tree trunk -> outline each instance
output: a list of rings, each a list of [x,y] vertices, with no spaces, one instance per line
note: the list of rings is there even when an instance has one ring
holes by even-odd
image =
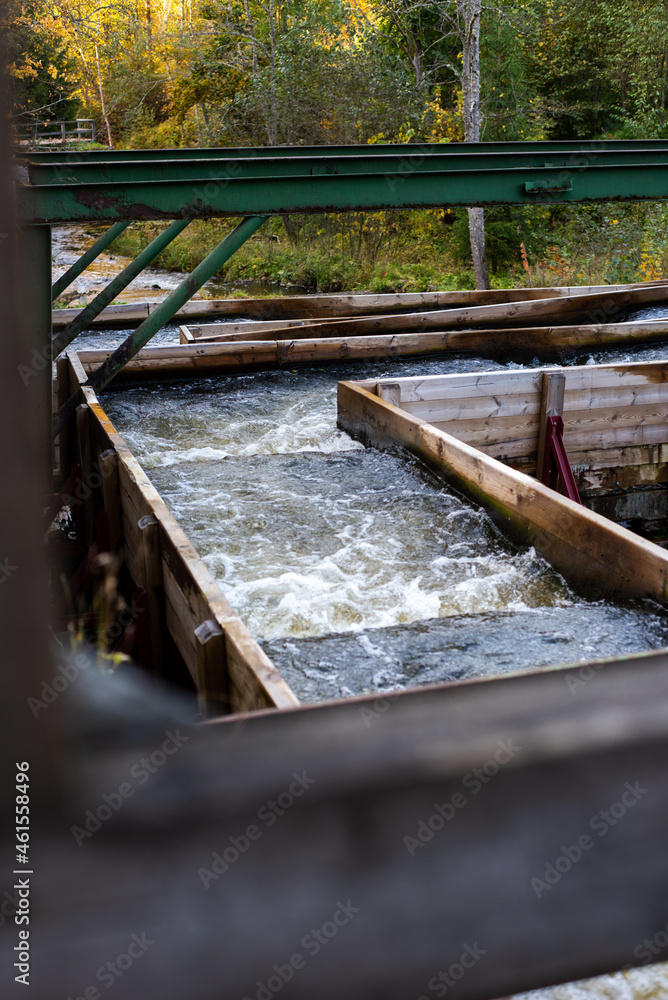
[[[463,26],[463,55],[462,88],[465,140],[469,142],[480,142],[480,25],[482,0],[458,0],[458,7]],[[484,220],[484,212],[482,208],[468,208],[471,249],[477,289],[489,289],[490,285],[486,258]]]
[[[106,109],[103,87],[99,54],[98,45],[95,43],[95,51],[97,71],[98,86],[99,90],[102,114],[104,119],[108,138],[109,147],[113,149],[113,142],[111,128]]]

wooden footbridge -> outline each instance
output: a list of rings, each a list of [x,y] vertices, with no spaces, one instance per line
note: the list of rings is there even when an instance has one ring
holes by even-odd
[[[22,241],[0,240],[6,299],[17,260],[29,276],[31,293],[12,314],[23,337],[2,345],[9,369],[19,372],[0,410],[5,426],[32,401],[37,445],[50,478],[54,434],[58,445],[56,497],[46,520],[69,495],[76,499],[79,554],[72,576],[80,587],[98,557],[123,555],[125,591],[135,619],[129,647],[151,674],[183,677],[208,723],[188,729],[180,712],[149,691],[94,687],[96,694],[75,701],[77,683],[42,714],[26,713],[2,738],[12,738],[11,759],[34,761],[35,781],[51,812],[35,819],[39,897],[30,926],[33,997],[94,997],[107,963],[119,962],[124,1000],[209,1000],[213,997],[394,998],[447,995],[465,1000],[484,1000],[639,964],[638,947],[665,929],[668,892],[668,652],[615,661],[302,707],[233,610],[101,406],[97,394],[115,378],[212,370],[239,345],[190,333],[190,342],[150,355],[147,343],[272,214],[458,205],[557,203],[668,198],[668,141],[261,149],[34,153],[13,163]],[[528,478],[554,390],[532,371],[513,387],[507,417],[523,417],[518,468],[501,473],[493,420],[478,433],[461,409],[462,388],[440,380],[429,398],[410,380],[342,386],[340,422],[367,440],[391,438],[466,477],[470,491],[479,495],[496,475],[507,507],[555,548],[596,546],[598,563],[582,558],[577,571],[620,577],[620,590],[668,599],[665,551],[586,512]],[[193,218],[241,216],[239,226],[113,351],[99,357],[66,349]],[[131,221],[164,218],[167,228],[87,308],[52,335],[52,302]],[[23,704],[54,680],[46,643],[20,625],[20,607],[43,589],[27,540],[24,572],[11,595],[18,624],[7,623],[8,691]],[[112,227],[54,286],[51,280],[51,226],[103,221]],[[606,393],[617,378],[632,395],[640,385],[646,413],[665,412],[666,365],[654,365],[650,374],[602,374]],[[643,417],[635,424],[637,469],[651,464],[663,476],[668,433]],[[628,305],[665,300],[659,285],[589,292]],[[552,324],[556,295],[527,302],[526,345],[538,315]],[[430,426],[433,406],[467,423],[460,440]],[[355,324],[355,337],[375,333],[366,313],[322,321]],[[482,412],[501,389],[479,382],[471,396]],[[127,781],[141,759],[153,763],[144,789]],[[621,443],[610,463],[586,466],[602,476],[625,461]],[[592,388],[578,369],[565,401]],[[26,519],[14,496],[1,511],[18,525]],[[580,317],[583,295],[561,296],[565,310]],[[0,220],[3,233],[14,234],[8,202]],[[52,404],[52,360],[58,360],[57,405]],[[481,459],[465,435],[490,446]],[[282,342],[270,328],[258,349]],[[7,957],[16,942],[9,933],[2,946]],[[395,315],[391,336],[407,321]],[[267,363],[284,361],[277,346]]]

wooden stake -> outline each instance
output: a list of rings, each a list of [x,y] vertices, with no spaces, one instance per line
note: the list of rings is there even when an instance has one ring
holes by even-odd
[[[95,508],[93,491],[90,485],[92,468],[92,450],[89,409],[87,404],[80,404],[76,409],[76,423],[81,472],[81,483],[83,494],[83,504],[85,535],[85,542],[87,549],[92,545],[94,534]]]
[[[197,673],[198,701],[202,717],[206,719],[229,713],[229,698],[224,631],[215,620],[207,620],[195,629],[197,656]]]
[[[111,552],[118,552],[123,539],[119,476],[117,453],[112,449],[107,449],[100,455],[100,468],[102,480],[102,488],[104,507],[107,512]]]
[[[140,546],[140,563],[143,574],[141,584],[146,592],[148,621],[151,651],[151,664],[154,674],[161,676],[164,672],[164,648],[163,639],[164,617],[164,589],[158,520],[152,513],[138,519]]]

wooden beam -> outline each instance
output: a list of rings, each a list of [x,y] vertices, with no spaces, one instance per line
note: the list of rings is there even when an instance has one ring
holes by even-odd
[[[225,633],[216,621],[207,620],[195,629],[197,653],[197,672],[198,703],[203,720],[230,713],[230,699],[228,687],[228,677],[225,646]]]
[[[552,416],[563,416],[564,397],[566,378],[563,373],[553,372],[544,372],[542,376],[542,390],[541,403],[538,421],[538,437],[536,467],[536,478],[541,478],[545,455],[545,450],[547,419]]]
[[[156,676],[163,676],[165,672],[163,635],[166,631],[165,616],[165,597],[162,567],[159,522],[154,514],[148,514],[141,517],[138,522],[140,545],[140,562],[142,569],[142,576],[138,583],[146,590],[147,598],[148,626],[150,638],[152,670]]]
[[[616,662],[429,689],[219,722],[195,730],[165,722],[147,709],[145,728],[128,744],[97,740],[80,755],[73,785],[78,795],[68,815],[39,830],[40,906],[31,913],[31,940],[40,943],[30,983],[33,1000],[83,996],[138,938],[146,944],[126,971],[121,959],[123,1000],[208,1000],[212,997],[263,998],[271,988],[292,1000],[379,996],[389,1000],[435,995],[427,984],[450,969],[459,1000],[485,1000],[617,970],[638,962],[637,946],[664,930],[668,877],[668,658],[664,652]],[[169,730],[181,744],[141,786],[132,776],[138,762],[160,751]],[[126,782],[134,793],[90,836],[84,824]],[[5,934],[0,949],[10,968],[15,938]],[[93,725],[89,709],[81,721]],[[113,686],[104,701],[113,705]]]
[[[93,434],[101,453],[111,448],[117,455],[126,564],[133,579],[140,584],[147,577],[141,533],[143,529],[154,533],[153,517],[158,526],[161,567],[157,567],[155,552],[150,555],[151,567],[148,577],[156,587],[164,586],[166,626],[195,683],[199,674],[195,631],[204,621],[215,620],[224,632],[231,706],[234,711],[250,711],[271,708],[288,708],[298,705],[296,697],[231,607],[217,583],[100,404],[93,390],[85,384],[86,374],[75,351],[69,351],[67,356],[70,363],[72,385],[79,385],[88,410]]]
[[[416,310],[427,307],[447,308],[534,300],[544,298],[599,293],[665,285],[665,281],[620,285],[501,289],[482,291],[456,291],[417,293],[355,294],[331,295],[326,294],[253,298],[213,299],[189,300],[175,315],[175,319],[194,319],[215,316],[244,316],[249,319],[272,320],[330,318]],[[142,322],[157,308],[158,302],[145,302],[109,306],[92,322],[92,326],[122,326],[130,322]],[[82,310],[71,308],[53,310],[53,325],[55,329],[69,325]]]

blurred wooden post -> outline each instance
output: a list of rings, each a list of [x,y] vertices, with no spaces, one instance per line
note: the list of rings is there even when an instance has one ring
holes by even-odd
[[[547,420],[551,416],[563,416],[563,412],[565,385],[565,374],[552,372],[543,372],[543,381],[540,413],[535,477],[541,479],[544,462]]]
[[[40,509],[51,484],[51,374],[50,227],[30,227],[18,238],[4,91],[0,85],[0,451],[3,473],[3,487],[0,491],[0,648],[2,655],[0,698],[6,709],[0,732],[0,753],[7,776],[14,773],[14,762],[30,763],[31,813],[34,822],[62,801],[65,787],[66,753],[61,700],[38,709],[28,699],[39,699],[44,682],[50,682],[55,671],[48,626],[46,558]],[[13,795],[6,783],[0,808],[13,808]],[[0,71],[5,53],[0,50]]]
[[[162,561],[160,548],[159,525],[155,515],[149,514],[139,518],[138,525],[140,536],[140,562],[143,572],[143,580],[138,582],[146,590],[147,600],[148,628],[150,637],[152,670],[156,676],[164,674],[164,654],[163,631],[166,627],[164,623],[164,603]]]

